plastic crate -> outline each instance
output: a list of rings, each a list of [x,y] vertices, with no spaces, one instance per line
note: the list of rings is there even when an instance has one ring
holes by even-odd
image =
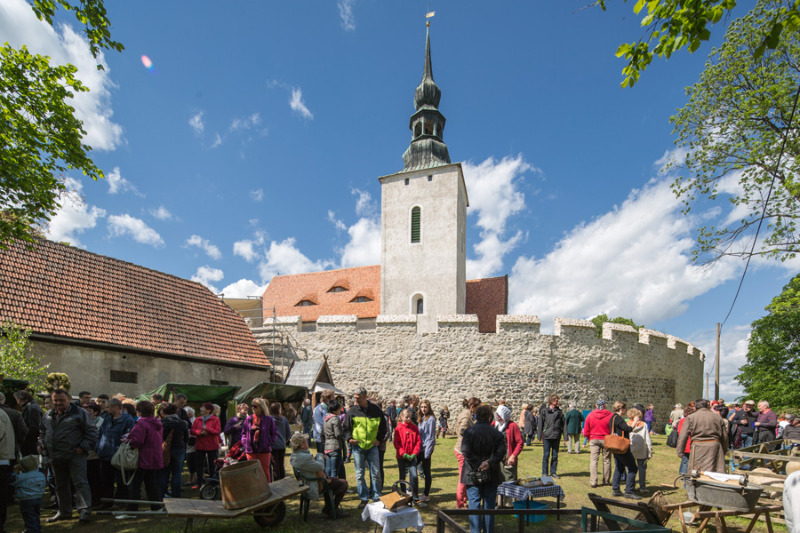
[[[530,500],[518,500],[513,502],[514,509],[544,509],[548,508],[548,504]],[[529,515],[524,517],[525,521],[529,523],[537,523],[542,522],[546,519],[546,515]],[[520,515],[514,515],[518,518]]]

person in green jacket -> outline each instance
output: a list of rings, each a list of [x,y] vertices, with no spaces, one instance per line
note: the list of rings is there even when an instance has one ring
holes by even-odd
[[[571,455],[573,453],[578,454],[580,449],[580,435],[584,418],[582,412],[576,408],[574,404],[570,403],[569,408],[570,408],[565,415],[566,430],[567,436],[566,442],[568,451]]]
[[[380,459],[378,445],[385,437],[386,431],[386,419],[380,407],[368,400],[366,390],[361,386],[354,395],[355,404],[347,413],[343,427],[346,441],[352,445],[358,495],[360,500],[359,509],[363,509],[369,502],[370,498],[375,502],[379,501],[382,493],[382,480],[380,472]],[[370,471],[371,485],[367,487],[365,476],[365,471],[368,466]]]

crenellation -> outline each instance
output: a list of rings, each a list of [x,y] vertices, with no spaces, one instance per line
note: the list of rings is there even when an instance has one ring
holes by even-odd
[[[667,335],[658,331],[645,328],[639,328],[639,342],[643,344],[650,345],[651,347],[658,346],[667,346]]]
[[[540,333],[541,322],[538,316],[530,315],[498,315],[496,319],[496,334],[511,332]]]
[[[602,338],[616,342],[639,343],[639,335],[637,329],[629,325],[623,324],[604,322],[602,326]]]
[[[683,356],[689,354],[688,350],[689,344],[681,339],[671,335],[667,335],[667,346],[675,350],[677,356]]]

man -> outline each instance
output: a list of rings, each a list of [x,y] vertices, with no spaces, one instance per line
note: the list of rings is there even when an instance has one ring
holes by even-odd
[[[99,406],[101,410],[99,416],[104,420],[110,416],[107,409],[108,405],[109,396],[106,394],[99,394],[96,400],[97,405]]]
[[[793,414],[787,414],[786,419],[790,424],[785,428],[783,436],[784,439],[800,441],[800,417]]]
[[[391,421],[391,425],[392,429],[395,429],[397,425],[398,410],[396,405],[396,401],[392,400],[389,406],[386,411],[386,413],[389,417]]]
[[[10,418],[4,410],[0,410],[0,531],[6,531],[4,529],[7,513],[7,506],[11,498],[13,491],[10,481],[10,477],[12,473],[12,464],[15,460],[16,455],[16,446],[14,434],[14,429]]]
[[[24,442],[28,432],[28,428],[20,412],[4,404],[6,399],[4,394],[0,392],[0,409],[4,411],[9,417],[13,427],[15,439],[15,451],[19,453]]]
[[[43,414],[41,407],[33,401],[34,399],[31,393],[25,390],[21,390],[14,393],[15,398],[22,411],[22,418],[28,429],[25,439],[21,446],[21,456],[37,455],[36,449],[39,435],[39,428]]]
[[[72,484],[76,492],[76,504],[81,522],[91,521],[91,493],[87,477],[87,453],[95,448],[98,438],[98,431],[88,412],[71,403],[69,393],[62,389],[56,389],[51,395],[53,408],[45,414],[42,420],[39,442],[42,454],[48,458],[54,473],[59,510],[53,517],[46,519],[48,523],[71,519],[72,515]]]
[[[178,417],[182,420],[186,422],[189,427],[191,426],[191,420],[185,408],[187,403],[188,399],[186,395],[182,393],[178,393],[175,397],[174,403],[178,409]]]
[[[345,518],[350,516],[339,506],[347,491],[348,483],[344,479],[328,477],[324,472],[324,463],[322,458],[315,459],[311,455],[309,449],[308,434],[295,433],[291,438],[289,443],[292,450],[290,461],[291,466],[306,478],[315,477],[326,480],[334,494],[334,502],[330,501],[328,492],[325,496],[325,502],[322,513],[332,517],[334,508],[337,518]],[[318,483],[312,481],[309,485],[309,498],[314,499],[319,499],[319,488]]]
[[[386,420],[380,408],[375,404],[368,401],[366,388],[361,387],[354,394],[355,403],[346,415],[343,429],[346,441],[350,443],[352,447],[358,494],[360,500],[359,509],[363,509],[369,502],[370,497],[375,502],[379,501],[382,491],[382,480],[380,474],[380,463],[378,446],[381,440],[385,439],[386,427]],[[365,472],[368,467],[370,472],[370,489],[366,485]]]
[[[581,426],[584,421],[584,417],[581,411],[576,408],[575,404],[570,404],[570,409],[565,415],[565,421],[567,437],[567,449],[569,454],[573,453],[578,454],[580,446],[580,440]]]
[[[78,399],[76,403],[77,406],[85,408],[92,400],[92,396],[91,392],[87,391],[81,391],[78,396]]]
[[[605,448],[604,443],[605,436],[610,434],[610,425],[613,414],[611,411],[605,409],[605,403],[603,399],[599,399],[596,405],[596,409],[589,414],[586,418],[583,431],[583,435],[589,440],[590,454],[590,484],[592,488],[597,487],[598,481],[598,463],[601,453],[603,457],[603,485],[610,485],[612,472],[611,467],[611,452]]]
[[[312,430],[313,418],[313,413],[311,408],[309,399],[305,399],[303,402],[303,405],[300,416],[302,424],[304,434],[310,434]]]
[[[669,416],[669,423],[674,427],[676,427],[679,420],[683,417],[684,413],[683,407],[681,403],[677,403],[674,407]]]
[[[725,427],[725,420],[717,413],[711,412],[709,400],[700,399],[695,402],[696,412],[687,417],[680,432],[677,445],[677,454],[679,458],[683,458],[688,440],[691,436],[691,443],[688,470],[695,470],[725,473],[725,454],[728,448],[728,436]]]
[[[772,441],[776,439],[776,429],[778,424],[777,415],[770,408],[769,402],[763,400],[758,403],[758,408],[759,414],[755,423],[754,428],[756,433],[755,438],[755,443],[762,443]]]
[[[313,437],[318,453],[324,453],[324,436],[323,429],[324,419],[327,414],[327,404],[335,398],[335,393],[330,390],[326,390],[321,393],[320,402],[314,409],[313,414],[313,420],[314,424],[313,433]]]
[[[550,476],[557,479],[558,452],[560,440],[564,429],[564,416],[559,407],[559,397],[555,394],[551,394],[548,398],[548,406],[541,410],[541,415],[538,424],[538,433],[543,446],[542,471],[543,476]]]
[[[118,398],[109,399],[108,406],[109,417],[103,423],[99,432],[99,441],[97,447],[97,452],[100,461],[101,475],[101,494],[103,498],[127,500],[129,495],[128,485],[124,483],[121,471],[111,465],[111,459],[121,444],[122,435],[129,433],[134,425],[134,419],[122,408],[122,403]],[[117,487],[115,494],[115,482]]]
[[[466,485],[467,495],[470,509],[494,509],[496,505],[497,488],[502,480],[500,469],[500,464],[507,452],[506,440],[503,434],[494,429],[490,424],[492,417],[492,408],[488,405],[479,405],[476,410],[476,423],[465,431],[462,439],[461,448],[464,458],[464,464],[460,481]],[[469,515],[470,533],[493,532],[495,519],[493,515],[480,516],[476,515]],[[472,474],[476,471],[488,471],[489,479],[483,483],[476,483]]]
[[[744,403],[743,408],[734,415],[731,419],[731,424],[738,428],[739,434],[741,441],[741,447],[748,447],[753,445],[754,431],[753,425],[757,419],[757,415],[754,411],[755,401],[749,400]],[[735,432],[734,434],[734,443],[735,441]]]

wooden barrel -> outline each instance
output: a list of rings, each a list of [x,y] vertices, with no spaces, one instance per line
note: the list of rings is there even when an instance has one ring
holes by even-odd
[[[236,463],[222,468],[219,473],[220,487],[224,509],[238,509],[258,503],[270,497],[271,491],[260,462],[256,460],[249,460]]]

